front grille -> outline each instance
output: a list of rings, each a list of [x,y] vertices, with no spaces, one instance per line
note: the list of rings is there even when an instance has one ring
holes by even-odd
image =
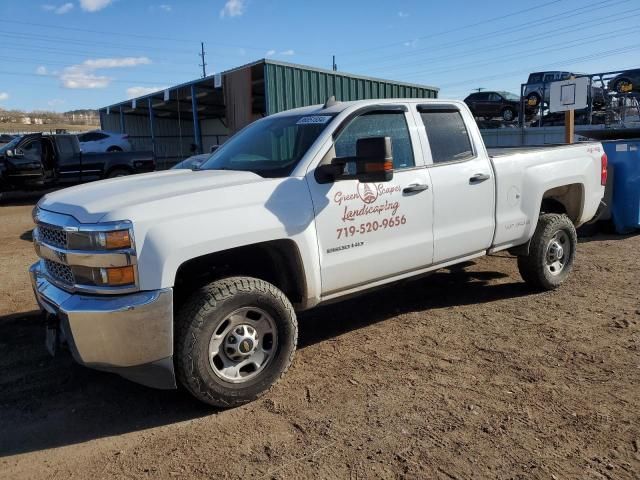
[[[42,242],[47,244],[53,246],[61,248],[66,248],[67,244],[67,233],[63,230],[43,225],[38,225],[39,238]]]
[[[71,267],[49,260],[45,259],[44,261],[46,270],[49,275],[54,279],[58,281],[62,282],[68,285],[73,285],[75,282],[74,276]]]

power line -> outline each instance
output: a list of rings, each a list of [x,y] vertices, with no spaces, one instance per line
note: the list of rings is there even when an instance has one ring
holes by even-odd
[[[32,26],[51,29],[71,31],[85,33],[89,33],[101,35],[107,35],[121,37],[127,37],[152,40],[157,40],[190,44],[195,43],[195,40],[182,38],[153,35],[147,35],[124,32],[121,28],[117,32],[111,31],[99,30],[65,26],[41,23],[21,21],[12,19],[10,24]],[[264,52],[265,46],[251,46],[215,41],[215,45],[220,47],[237,48],[248,50],[252,50]],[[296,55],[310,55],[313,53],[307,52],[296,51]],[[316,52],[312,54],[318,54],[322,52]],[[555,0],[558,1],[565,1],[563,0]]]
[[[40,78],[44,79],[47,78],[52,79],[50,78],[58,79],[58,76],[50,74],[43,75],[35,73],[18,72],[8,71],[0,71],[0,75],[21,76],[27,76]],[[125,83],[129,84],[133,83],[153,85],[157,85],[159,83],[165,83],[165,81],[154,81],[130,79],[114,79],[108,78],[109,83]],[[182,82],[176,81],[170,81],[166,83],[178,84]]]
[[[0,30],[0,36],[17,39],[41,42],[49,42],[54,41],[58,43],[63,43],[83,46],[87,44],[87,40],[80,40],[66,37],[62,37],[38,34],[27,34],[20,32]],[[148,46],[106,42],[92,41],[91,44],[95,46],[103,46],[109,48],[114,48],[121,49],[123,48],[147,51],[155,51],[185,54],[191,54],[191,52],[187,50],[178,50],[169,48]]]
[[[526,30],[533,25],[539,26],[564,20],[563,15],[571,15],[572,18],[578,16],[593,12],[605,7],[607,8],[624,3],[628,3],[631,0],[601,0],[576,9],[567,10],[559,13],[498,30],[470,36],[463,39],[458,39],[452,42],[431,44],[429,47],[408,52],[402,52],[375,59],[359,61],[348,64],[349,66],[364,65],[375,63],[377,66],[386,60],[396,60],[400,57],[409,57],[419,55],[423,52],[427,51],[431,52],[436,48],[440,51],[445,49],[467,44],[486,38],[493,38]]]
[[[584,31],[585,27],[595,23],[599,27],[611,23],[621,23],[619,12],[607,16],[570,25],[563,26],[562,28],[545,35],[538,34],[534,34],[522,37],[516,41],[511,41],[506,47],[504,41],[470,50],[465,50],[461,53],[454,56],[448,54],[432,57],[421,57],[419,61],[429,61],[431,65],[442,60],[446,61],[457,60],[461,58],[471,56],[477,53],[484,53],[497,50],[503,51],[507,47],[511,47],[522,44],[530,43],[531,39],[537,41],[561,36],[578,31]],[[391,68],[397,69],[401,69],[405,67],[415,67],[417,61],[411,61],[413,62],[383,67],[379,69],[374,68],[372,71]],[[628,14],[640,11],[640,9],[636,9],[625,12],[624,21],[640,16],[640,14],[630,15]],[[606,19],[612,19],[607,21],[602,21]]]
[[[526,69],[521,69],[489,76],[473,78],[463,81],[446,84],[440,88],[447,88],[452,86],[463,85],[474,83],[478,83],[480,81],[491,80],[497,78],[505,78],[509,75],[515,76],[524,72],[526,73],[531,71],[547,69],[559,65],[566,65],[590,60],[598,58],[603,58],[631,51],[640,50],[640,43],[626,47],[594,53],[581,57],[576,57],[539,65],[530,67]]]
[[[633,31],[640,31],[640,26],[634,25],[624,29],[619,29],[612,33],[610,32],[597,35],[591,35],[565,43],[560,46],[550,46],[550,48],[536,48],[536,54],[543,54],[563,50],[577,46],[587,44],[618,37],[620,34]],[[455,67],[437,70],[420,70],[408,73],[408,77],[422,75],[426,73],[435,74],[449,73],[455,71],[481,66],[490,65],[496,63],[500,63],[513,58],[519,58],[531,50],[526,50],[515,52],[506,56],[493,57],[493,61],[484,60],[480,62],[475,62],[459,65]]]
[[[514,12],[496,17],[494,17],[474,23],[435,33],[423,36],[417,37],[419,40],[430,38],[468,29],[469,28],[507,18],[531,11],[540,9],[546,6],[561,2],[566,0],[552,0],[552,1],[539,5]],[[367,52],[370,51],[378,51],[382,48],[387,48],[393,46],[402,45],[406,42],[412,41],[413,39],[392,43],[355,51],[341,52],[342,55],[347,55]]]

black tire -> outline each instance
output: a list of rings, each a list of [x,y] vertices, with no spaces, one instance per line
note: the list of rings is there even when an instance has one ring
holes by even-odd
[[[112,146],[105,150],[109,153],[117,152],[121,152],[123,151],[122,148],[121,148],[117,146]]]
[[[532,93],[527,96],[527,106],[530,108],[538,108],[540,104],[541,100],[541,97],[536,93]]]
[[[633,85],[631,80],[627,78],[620,78],[615,82],[614,86],[614,90],[618,93],[629,93],[633,90],[625,90],[626,85],[632,85],[633,89]]]
[[[297,342],[298,332],[296,314],[290,302],[282,292],[270,283],[252,277],[230,277],[209,284],[194,293],[180,309],[176,321],[175,364],[178,381],[197,399],[212,406],[227,408],[241,405],[256,399],[268,391],[285,374],[292,362]],[[265,312],[274,323],[277,334],[270,360],[251,378],[234,383],[221,377],[220,370],[214,371],[216,355],[210,355],[211,343],[215,335],[219,337],[233,335],[236,327],[225,327],[225,323],[237,312],[248,307]],[[256,341],[255,345],[262,344],[264,339]]]
[[[512,121],[515,119],[516,113],[514,109],[510,107],[508,107],[503,109],[501,114],[502,116],[503,121],[508,122]]]
[[[523,280],[534,288],[544,290],[553,290],[560,286],[571,272],[575,258],[577,243],[577,235],[574,225],[565,214],[541,214],[535,231],[530,244],[529,255],[518,257],[518,267]],[[554,261],[550,266],[555,248],[550,245],[558,235],[564,242],[556,240],[556,246],[559,242],[565,252],[568,248],[568,253],[564,253],[562,266],[558,267]]]
[[[105,178],[114,178],[126,176],[130,175],[131,173],[130,171],[124,168],[115,168],[108,173]]]

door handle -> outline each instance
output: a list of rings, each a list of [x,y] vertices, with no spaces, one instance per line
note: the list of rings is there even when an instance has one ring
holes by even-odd
[[[477,184],[485,181],[491,178],[489,174],[478,173],[469,178],[469,183],[472,184]]]
[[[430,187],[426,184],[411,184],[403,189],[403,193],[414,193],[424,191],[428,189]]]

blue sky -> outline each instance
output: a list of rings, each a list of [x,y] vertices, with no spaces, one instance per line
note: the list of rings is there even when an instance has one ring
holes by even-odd
[[[80,108],[94,108],[200,77],[200,41],[205,41],[207,73],[223,71],[265,57],[331,69],[331,56],[335,53],[340,71],[441,87],[441,98],[463,98],[475,87],[517,92],[530,71],[558,69],[592,73],[640,66],[640,0],[549,0],[527,1],[487,0],[483,1],[337,0],[313,1],[287,0],[2,0],[0,4],[0,107],[63,111]]]

